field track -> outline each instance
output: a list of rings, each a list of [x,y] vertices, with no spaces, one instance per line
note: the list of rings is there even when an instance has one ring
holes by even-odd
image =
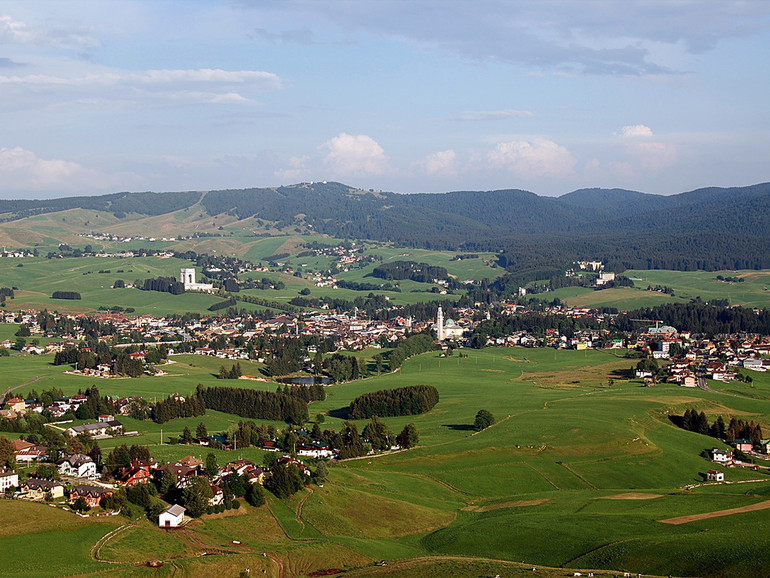
[[[762,510],[770,508],[770,500],[766,500],[755,504],[747,506],[699,514],[666,519],[659,522],[674,525],[678,525],[700,520],[726,516],[741,513]]]

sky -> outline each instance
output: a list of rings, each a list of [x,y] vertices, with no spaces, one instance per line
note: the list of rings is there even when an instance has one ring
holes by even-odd
[[[220,0],[4,0],[0,6],[0,198],[44,198],[129,191],[179,191],[278,186],[326,179],[362,188],[407,193],[518,188],[544,195],[559,195],[584,187],[622,188],[669,195],[706,186],[740,186],[770,181],[770,65],[770,2],[762,0]]]

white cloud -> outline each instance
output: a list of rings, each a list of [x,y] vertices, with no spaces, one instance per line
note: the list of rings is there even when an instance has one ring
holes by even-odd
[[[646,137],[653,137],[653,131],[649,127],[642,124],[637,125],[628,125],[621,128],[620,135],[625,138]]]
[[[646,169],[657,170],[677,164],[678,158],[678,149],[673,145],[657,142],[639,142],[632,145],[629,149],[629,154],[636,160],[639,165]]]
[[[304,178],[308,171],[307,164],[310,160],[309,156],[304,155],[302,156],[294,156],[289,159],[289,165],[287,168],[276,170],[273,174],[282,182],[296,182]]]
[[[17,20],[7,15],[2,15],[0,18],[0,43],[17,44],[27,44],[32,42],[34,36],[25,23]]]
[[[458,176],[458,171],[456,165],[456,156],[455,151],[451,150],[440,151],[429,155],[422,160],[416,163],[428,176],[451,178]]]
[[[41,159],[34,152],[18,147],[8,148],[0,148],[0,173],[3,177],[0,191],[9,194],[21,192],[48,192],[52,191],[67,192],[103,192],[110,189],[138,184],[140,180],[133,175],[110,175],[87,168],[75,162],[57,159]]]
[[[343,176],[358,174],[380,175],[384,173],[388,162],[388,158],[379,144],[373,139],[366,135],[353,135],[342,133],[323,144],[320,148],[328,148],[329,152],[326,156],[324,162],[329,167],[338,175]]]
[[[270,89],[282,89],[282,81],[275,73],[245,70],[229,71],[218,69],[173,69],[171,70],[149,70],[141,72],[129,72],[108,70],[98,73],[91,73],[71,77],[35,74],[31,75],[0,75],[0,84],[49,86],[71,86],[75,87],[112,86],[129,84],[151,86],[198,84],[237,85],[248,85],[255,88]]]
[[[572,154],[566,148],[546,139],[536,139],[532,141],[514,141],[498,143],[494,149],[488,153],[487,160],[492,168],[505,168],[522,177],[529,178],[548,176],[565,176],[572,173],[576,161]]]

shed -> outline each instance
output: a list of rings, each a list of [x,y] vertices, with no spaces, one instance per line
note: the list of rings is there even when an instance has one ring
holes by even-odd
[[[164,528],[172,528],[180,526],[182,523],[184,518],[185,508],[179,505],[171,505],[162,512],[159,516],[159,527]]]

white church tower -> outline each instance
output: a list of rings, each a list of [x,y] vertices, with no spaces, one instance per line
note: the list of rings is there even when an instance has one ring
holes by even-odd
[[[444,323],[443,312],[442,307],[439,306],[437,313],[436,323],[435,328],[436,328],[437,338],[439,341],[443,341],[445,338],[444,327]]]

